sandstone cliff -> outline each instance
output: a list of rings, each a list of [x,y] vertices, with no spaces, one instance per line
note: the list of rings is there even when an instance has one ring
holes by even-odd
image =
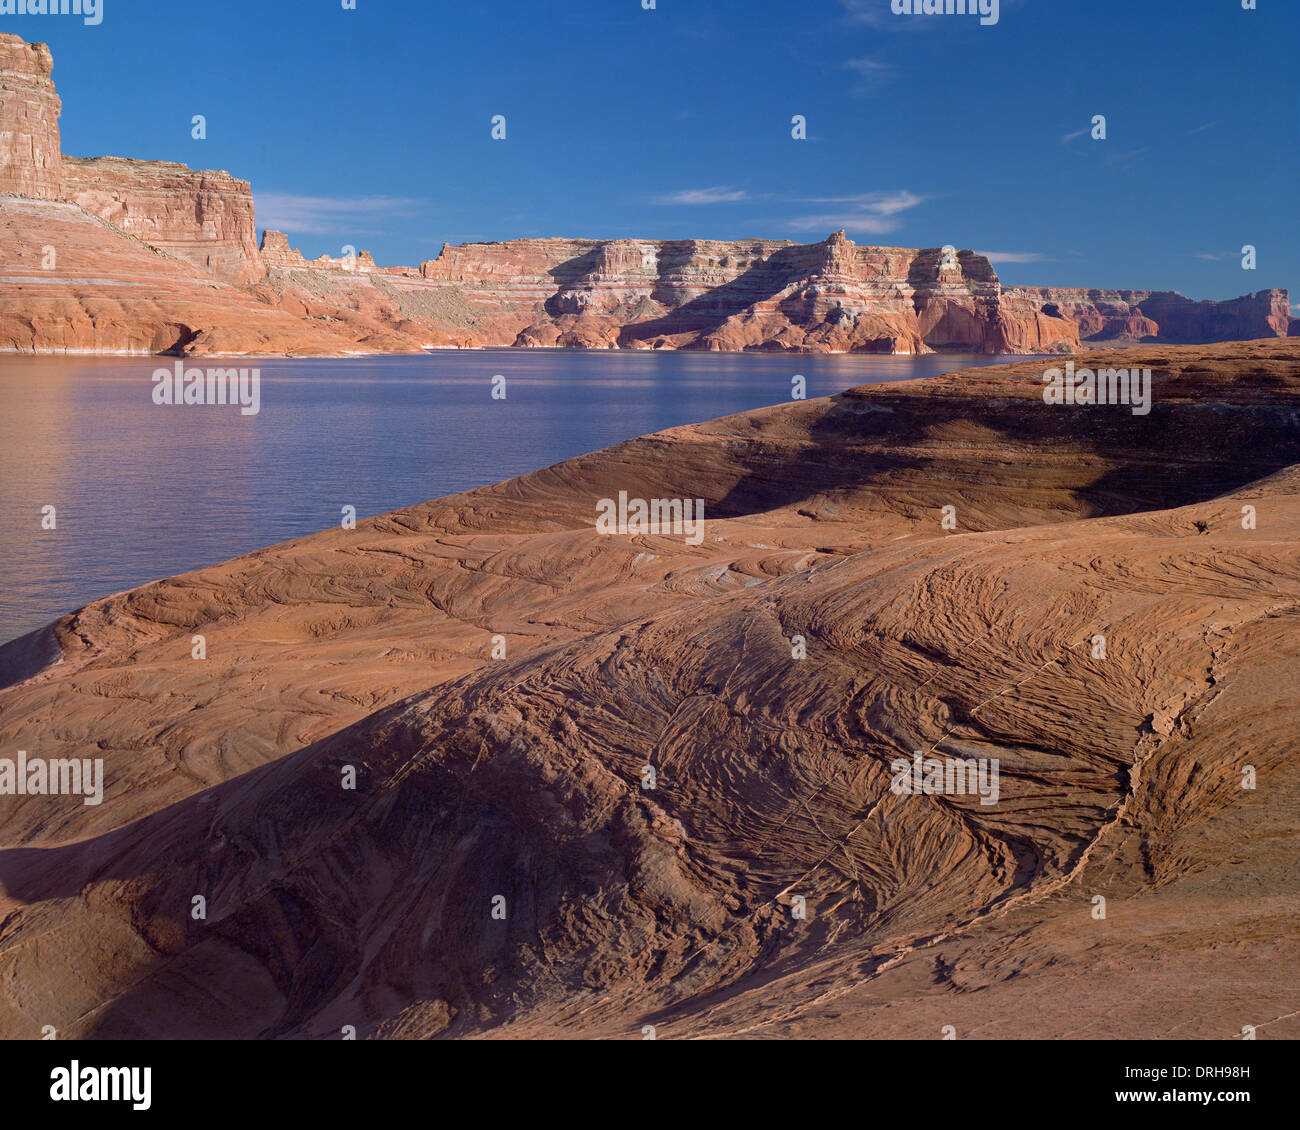
[[[190,263],[151,246],[73,204],[0,197],[0,351],[221,354],[332,354],[418,350],[418,345],[379,325],[351,326],[337,317],[307,320],[275,307],[265,295],[224,281]]]
[[[263,232],[259,254],[265,266],[289,270],[312,268],[320,270],[330,270],[368,273],[379,269],[369,251],[362,250],[357,256],[334,258],[325,254],[312,261],[305,260],[300,251],[291,247],[285,233],[267,229]]]
[[[408,348],[433,347],[474,347],[494,343],[495,333],[469,303],[461,286],[428,280],[413,268],[379,268],[366,250],[353,258],[323,256],[307,261],[281,231],[265,230],[260,251],[267,270],[266,280],[255,291],[265,301],[294,316],[314,321],[324,320],[372,344],[385,337],[402,339]]]
[[[195,171],[179,163],[104,157],[85,159],[65,157],[63,198],[112,223],[126,233],[234,283],[258,282],[265,274],[257,243],[253,199],[249,183],[215,170]]]
[[[1011,344],[1024,352],[1045,352],[1078,343],[1066,322],[1026,320],[1012,328],[1004,325],[998,278],[987,260],[965,250],[948,265],[941,249],[858,247],[841,231],[818,244],[797,244],[786,241],[526,240],[444,247],[438,259],[421,263],[421,276],[463,287],[470,302],[506,344],[585,347],[834,350],[913,354],[938,351],[998,352]]]
[[[58,124],[60,104],[52,79],[53,58],[46,44],[28,44],[16,35],[0,34],[0,194],[43,200],[69,201],[114,224],[127,234],[188,261],[230,282],[256,282],[264,273],[258,253],[252,196],[249,184],[217,171],[194,171],[179,163],[106,157],[79,159],[61,154]]]
[[[905,354],[952,352],[1051,354],[1108,344],[1153,340],[1181,344],[1288,335],[1289,292],[1276,289],[1227,301],[1195,301],[1175,293],[1002,286],[987,258],[960,250],[946,267],[943,250],[856,246],[842,231],[817,244],[770,241],[524,239],[443,247],[439,257],[412,268],[378,268],[364,256],[351,263],[326,256],[309,262],[290,248],[281,233],[266,232],[277,266],[295,274],[277,277],[292,303],[309,284],[309,274],[382,273],[405,292],[422,291],[427,308],[407,310],[408,327],[429,340],[457,344],[530,347],[878,352]],[[374,295],[353,286],[350,304],[382,320],[389,315]]]
[[[39,199],[62,199],[61,152],[58,122],[61,105],[52,80],[53,58],[48,46],[41,43],[28,43],[16,35],[0,32],[0,193]]]
[[[1286,290],[1272,289],[1226,301],[1197,301],[1173,292],[1041,287],[1009,287],[1004,292],[1005,297],[1074,322],[1083,342],[1124,343],[1153,339],[1171,343],[1206,343],[1230,340],[1246,340],[1272,336],[1287,336],[1290,316],[1289,294]]]

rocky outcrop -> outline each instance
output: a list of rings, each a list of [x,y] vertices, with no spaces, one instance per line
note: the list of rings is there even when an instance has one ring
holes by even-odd
[[[1287,336],[1290,317],[1290,303],[1288,290],[1270,289],[1226,301],[1196,301],[1175,292],[1157,292],[1141,304],[1142,311],[1157,323],[1161,340],[1178,343],[1191,343],[1254,339],[1275,336]]]
[[[253,198],[249,183],[218,170],[192,170],[180,163],[105,157],[82,159],[64,157],[64,197],[90,213],[108,221],[127,234],[189,262],[228,282],[243,283],[257,282],[266,274],[257,245]]]
[[[1155,410],[1045,405],[1039,361],[856,389],[638,438],[495,486],[435,500],[102,599],[58,621],[46,635],[0,648],[0,748],[46,759],[102,758],[103,804],[68,796],[0,796],[0,1038],[35,1039],[48,1023],[64,1038],[335,1038],[346,1023],[361,1037],[642,1037],[843,1037],[935,1040],[945,1024],[972,1038],[1236,1038],[1246,1022],[1279,1039],[1300,1034],[1293,993],[1297,970],[1300,659],[1300,344],[1274,341],[1098,353],[1097,365],[1153,368]],[[707,536],[597,532],[597,504],[622,490],[640,499],[703,498]],[[920,749],[939,759],[993,759],[1000,768],[998,796],[900,794],[894,765]],[[33,673],[52,639],[62,661]],[[204,634],[208,659],[190,660],[193,634]],[[1240,960],[1243,938],[1268,959]]]
[[[57,200],[62,198],[62,180],[59,126],[60,102],[52,80],[53,59],[49,48],[43,43],[28,43],[15,34],[0,33],[0,193],[36,199]]]
[[[323,255],[312,261],[305,260],[300,251],[291,247],[287,237],[284,233],[268,229],[263,232],[259,252],[266,267],[287,270],[299,270],[309,268],[323,270],[368,273],[379,270],[370,252],[363,249],[358,255],[335,258]],[[405,269],[397,269],[401,274]]]
[[[61,155],[59,128],[60,102],[52,80],[53,58],[46,44],[25,42],[18,35],[0,34],[0,193],[28,199],[71,202],[116,226],[124,233],[189,262],[222,279],[240,284],[259,281],[265,273],[258,253],[252,194],[249,184],[220,171],[194,171],[182,164],[109,157],[82,159]]]
[[[379,268],[367,250],[354,257],[305,259],[283,233],[269,229],[263,233],[261,252],[268,276],[255,290],[267,301],[293,316],[313,321],[324,321],[373,344],[386,336],[397,337],[412,347],[474,347],[483,344],[494,335],[467,301],[459,285],[428,280],[411,268]]]
[[[268,229],[263,231],[259,251],[264,265],[268,270],[277,269],[298,269],[305,267],[305,261],[299,250],[291,247],[287,237],[284,233]]]
[[[969,251],[949,256],[941,249],[858,247],[841,231],[817,244],[798,244],[785,241],[526,240],[444,247],[438,259],[420,264],[422,277],[463,286],[471,303],[503,334],[501,344],[598,347],[864,351],[911,354],[935,351],[997,352],[1007,347],[1000,309],[1000,284],[988,260]],[[1013,339],[1025,351],[1043,352],[1070,335],[1066,329],[1030,321],[1018,327]]]
[[[1069,353],[1081,348],[1081,329],[1078,323],[1068,316],[1058,307],[1040,302],[1013,289],[1004,289],[1000,295],[998,304],[1001,339],[1005,352],[1013,354],[1028,353]]]
[[[1287,336],[1290,313],[1289,295],[1286,290],[1272,289],[1226,301],[1197,301],[1174,292],[1038,287],[1013,287],[1004,289],[1006,298],[1075,324],[1082,343],[1121,344],[1148,340],[1185,344]]]
[[[418,350],[419,344],[375,323],[352,325],[339,318],[304,319],[280,309],[255,289],[233,285],[190,263],[151,246],[71,203],[0,198],[0,352],[244,354],[337,354]]]
[[[582,347],[744,349],[791,349],[820,351],[1061,353],[1093,344],[1147,340],[1189,343],[1287,336],[1290,300],[1285,290],[1271,290],[1225,302],[1193,301],[1175,293],[1002,286],[988,259],[968,251],[945,255],[942,249],[858,247],[841,232],[816,245],[768,241],[536,240],[445,246],[437,259],[420,264],[422,277],[462,286],[469,301],[498,335],[488,343]]]

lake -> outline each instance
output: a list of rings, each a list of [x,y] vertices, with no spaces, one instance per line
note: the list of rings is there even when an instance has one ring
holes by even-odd
[[[504,479],[648,432],[790,400],[793,375],[804,375],[809,399],[858,385],[911,378],[1023,358],[972,356],[789,355],[668,352],[474,350],[379,358],[186,361],[186,367],[255,366],[260,370],[260,405],[254,416],[235,406],[155,405],[153,373],[176,359],[149,357],[0,357],[0,643],[20,636],[91,600],[335,525],[346,503],[362,518]],[[42,507],[55,506],[56,529],[42,530]],[[506,399],[492,399],[493,377],[505,377]]]

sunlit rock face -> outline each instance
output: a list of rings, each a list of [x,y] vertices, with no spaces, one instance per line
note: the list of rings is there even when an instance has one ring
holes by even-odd
[[[0,33],[0,193],[44,200],[61,200],[63,188],[59,127],[60,102],[52,80],[53,59],[49,47],[41,43],[28,43],[15,34]]]
[[[253,199],[249,183],[217,170],[193,170],[179,163],[142,161],[113,157],[82,159],[64,157],[64,197],[134,237],[233,283],[252,283],[266,275],[258,249]]]
[[[615,346],[629,348],[782,349],[920,354],[939,350],[970,352],[1045,352],[1061,343],[1078,344],[1067,323],[1040,326],[1032,321],[1009,335],[1002,325],[999,281],[988,260],[965,250],[858,247],[841,231],[818,243],[800,244],[785,241],[635,240],[596,241],[526,240],[444,247],[438,258],[421,264],[422,277],[463,285],[470,301],[506,340],[513,329],[516,344]]]

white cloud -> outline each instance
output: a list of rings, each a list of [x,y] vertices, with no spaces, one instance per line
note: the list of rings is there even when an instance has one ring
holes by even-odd
[[[381,196],[365,197],[315,197],[273,192],[258,192],[254,195],[258,227],[295,233],[316,234],[377,234],[373,230],[363,231],[358,228],[358,221],[386,214],[404,215],[421,202],[411,199]]]
[[[917,206],[925,200],[923,196],[904,190],[892,193],[883,193],[863,194],[855,196],[814,199],[810,202],[823,203],[851,203],[880,215],[893,215]]]
[[[1132,168],[1141,157],[1149,151],[1149,145],[1137,149],[1111,152],[1106,155],[1106,164],[1117,165],[1123,168]]]
[[[790,226],[799,230],[834,230],[841,229],[872,234],[883,234],[896,230],[902,223],[893,217],[922,203],[926,197],[904,190],[890,193],[873,193],[836,197],[809,198],[802,203],[850,205],[849,209],[803,215],[790,221]]]
[[[918,30],[934,22],[930,20],[915,20],[894,14],[891,9],[891,0],[841,0],[847,18],[850,23],[875,27],[882,27],[894,30]]]
[[[852,91],[856,94],[864,94],[877,87],[887,79],[894,69],[889,63],[867,56],[848,60],[843,64],[845,68],[853,71],[857,76],[858,81]]]
[[[834,230],[841,229],[872,234],[884,234],[895,230],[902,225],[895,217],[923,202],[927,198],[905,190],[891,193],[873,193],[842,197],[812,198],[803,202],[809,203],[850,205],[848,209],[804,215],[790,221],[790,226],[799,230]]]
[[[790,227],[799,230],[815,230],[822,231],[843,229],[847,232],[862,232],[872,234],[884,234],[896,230],[901,226],[900,222],[889,217],[875,216],[867,213],[851,212],[849,213],[830,213],[801,216],[790,221]]]
[[[671,205],[703,205],[738,202],[748,199],[745,191],[723,186],[686,190],[656,197],[654,202],[658,204]]]

